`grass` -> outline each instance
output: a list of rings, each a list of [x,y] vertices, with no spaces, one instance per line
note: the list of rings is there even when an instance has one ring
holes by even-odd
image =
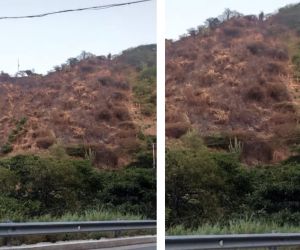
[[[80,214],[78,213],[67,213],[60,217],[52,217],[49,215],[42,216],[37,218],[35,218],[31,221],[46,221],[44,222],[53,221],[97,221],[118,220],[139,220],[143,219],[143,217],[138,215],[128,214],[123,214],[119,212],[115,211],[95,210],[89,210]]]
[[[246,233],[252,234],[259,233],[257,234],[266,233],[295,233],[300,231],[300,226],[284,225],[280,225],[276,222],[260,220],[248,219],[242,220],[233,220],[226,224],[228,225],[215,224],[213,225],[209,224],[205,224],[195,229],[186,228],[180,225],[172,227],[167,230],[167,235],[200,235],[221,234],[248,234]]]
[[[98,221],[121,220],[140,220],[144,219],[142,216],[138,215],[128,214],[124,214],[117,211],[108,211],[101,208],[97,209],[84,211],[80,213],[67,213],[61,216],[54,217],[50,215],[45,215],[37,217],[27,218],[18,215],[18,214],[10,216],[10,220],[14,222],[49,222],[54,221],[52,222],[61,221],[63,222],[68,221]],[[1,219],[0,217],[0,221],[1,223]]]

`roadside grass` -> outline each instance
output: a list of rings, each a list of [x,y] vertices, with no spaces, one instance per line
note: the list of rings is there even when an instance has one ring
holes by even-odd
[[[241,219],[239,220],[232,220],[225,224],[215,224],[213,225],[209,224],[205,224],[199,227],[194,229],[186,228],[184,226],[180,225],[172,227],[167,230],[167,235],[200,235],[221,234],[252,234],[259,233],[257,234],[266,233],[295,233],[300,232],[300,225],[296,226],[285,224],[287,225],[281,225],[273,221],[260,220],[250,219]]]
[[[139,220],[146,219],[141,215],[136,215],[127,213],[123,213],[116,211],[111,210],[111,211],[101,208],[92,209],[80,212],[73,213],[69,212],[60,216],[53,216],[49,214],[36,217],[25,217],[16,212],[17,213],[11,213],[1,218],[0,216],[0,223],[7,222],[49,222],[54,221],[52,222],[62,221],[60,222],[69,221],[95,221],[118,220]]]
[[[103,209],[100,209],[96,210],[89,210],[85,211],[82,213],[67,213],[63,215],[60,217],[53,217],[50,215],[45,215],[40,217],[32,218],[34,219],[29,219],[29,221],[36,222],[40,221],[40,222],[61,221],[99,221],[120,220],[142,220],[143,218],[142,216],[138,215],[128,214],[124,214],[117,211],[108,211]]]

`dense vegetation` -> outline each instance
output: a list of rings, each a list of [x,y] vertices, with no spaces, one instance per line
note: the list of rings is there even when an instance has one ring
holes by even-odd
[[[298,43],[296,49],[295,48],[295,53],[292,58],[292,62],[294,66],[294,73],[295,71],[294,75],[297,81],[300,81],[300,43]]]
[[[228,231],[229,225],[233,226],[235,221],[246,220],[252,218],[257,219],[251,224],[266,222],[266,226],[272,223],[282,227],[287,225],[298,226],[300,217],[299,209],[300,199],[300,158],[295,156],[277,165],[259,166],[250,168],[240,163],[238,151],[229,150],[217,151],[210,151],[199,137],[193,133],[188,133],[178,142],[167,149],[166,172],[166,195],[167,217],[167,226],[171,228],[179,225],[183,228],[195,229],[209,225],[218,225]]]
[[[300,19],[299,15],[300,9],[300,3],[296,3],[298,4],[291,4],[279,9],[279,11],[276,15],[275,17],[276,21],[277,21],[293,29],[296,29],[299,33],[300,31],[299,27],[300,23]]]
[[[57,159],[52,157],[46,158],[30,155],[20,155],[15,157],[10,158],[0,161],[0,201],[0,220],[13,220],[22,221],[31,220],[34,218],[47,215],[53,217],[61,216],[66,213],[83,213],[88,210],[96,210],[100,208],[110,211],[117,211],[124,214],[129,213],[151,218],[155,218],[155,207],[156,193],[155,170],[141,165],[137,161],[134,165],[119,171],[97,170],[93,168],[88,160]]]
[[[156,67],[156,45],[142,45],[135,48],[133,48],[123,51],[119,58],[121,61],[125,62],[130,65],[141,70],[146,67]]]
[[[133,66],[137,70],[138,74],[136,78],[132,81],[134,82],[133,87],[134,101],[140,105],[140,109],[142,114],[149,117],[154,116],[156,112],[156,45],[144,45],[123,51],[121,55],[117,59],[124,63]]]
[[[146,67],[139,73],[138,82],[133,88],[133,92],[135,96],[135,99],[140,106],[141,104],[141,113],[146,116],[151,116],[155,114],[156,114],[156,80],[155,82],[156,76],[156,67],[152,66],[154,67]]]

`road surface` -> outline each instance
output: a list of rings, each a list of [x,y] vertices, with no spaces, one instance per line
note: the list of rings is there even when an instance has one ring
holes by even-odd
[[[0,247],[0,250],[111,250],[156,250],[156,236],[138,236],[134,237],[130,237],[111,239],[92,240],[74,241],[65,242],[49,243],[41,243],[33,245],[26,245],[11,247]]]
[[[117,247],[109,248],[93,249],[96,250],[156,250],[156,244],[152,243],[148,244],[143,244],[128,246]]]

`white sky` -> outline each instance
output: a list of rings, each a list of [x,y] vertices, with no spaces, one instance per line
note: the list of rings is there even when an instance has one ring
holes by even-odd
[[[235,10],[244,14],[257,14],[261,11],[264,11],[266,14],[271,13],[288,4],[294,3],[298,3],[300,0],[166,0],[166,38],[171,39],[176,39],[182,34],[186,33],[187,29],[193,27],[195,28],[199,25],[204,24],[205,20],[210,17],[216,17],[222,13],[226,7]]]
[[[0,69],[13,75],[17,70],[17,62],[19,57],[21,70],[30,69],[34,69],[38,73],[45,73],[53,68],[53,66],[62,64],[69,58],[79,55],[84,50],[99,55],[116,54],[128,48],[143,44],[156,43],[156,2],[154,1],[127,6],[95,11],[76,12],[50,16],[41,18],[13,20],[0,20],[0,29],[1,33],[0,44]],[[33,0],[0,0],[0,16],[38,14],[46,12],[73,8],[86,7],[116,3],[129,2],[133,0],[53,0],[49,1]]]

